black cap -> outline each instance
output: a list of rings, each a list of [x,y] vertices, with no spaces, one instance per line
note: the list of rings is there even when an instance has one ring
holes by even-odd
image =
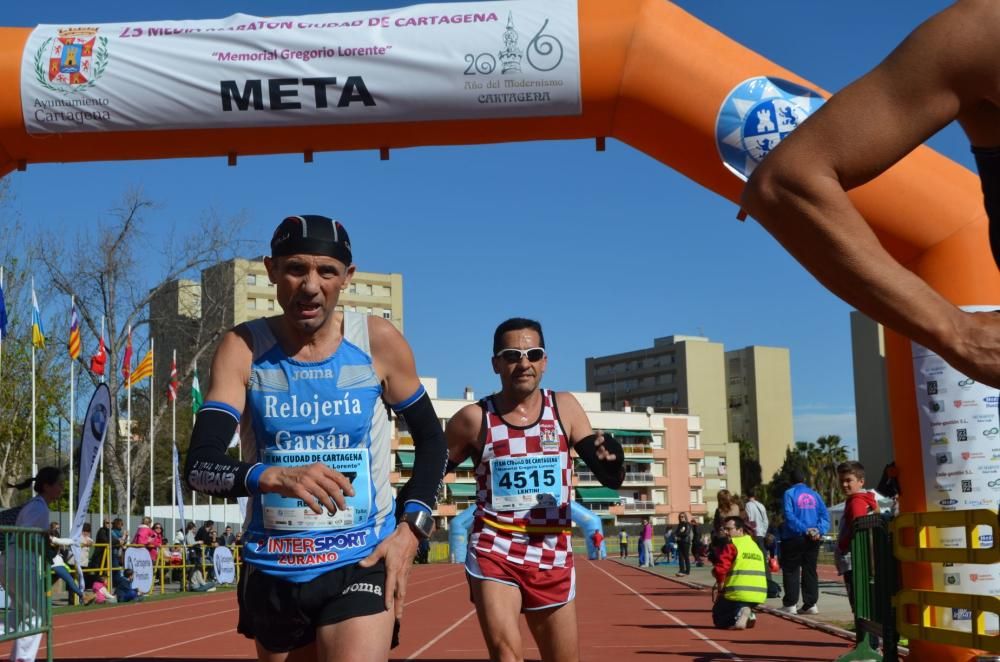
[[[346,230],[339,222],[327,217],[318,215],[298,215],[285,218],[276,229],[270,243],[272,256],[285,256],[295,254],[325,255],[339,260],[349,267],[352,263],[352,256],[350,240]]]

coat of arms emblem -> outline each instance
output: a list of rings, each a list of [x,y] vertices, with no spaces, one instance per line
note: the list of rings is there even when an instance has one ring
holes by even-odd
[[[46,39],[36,52],[34,60],[36,79],[42,86],[48,89],[65,93],[75,93],[92,87],[105,71],[108,61],[108,38],[98,35],[99,28],[63,28],[58,30],[58,36]]]

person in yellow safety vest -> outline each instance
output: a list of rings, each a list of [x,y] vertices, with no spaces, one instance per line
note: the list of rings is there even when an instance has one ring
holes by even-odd
[[[712,611],[714,626],[725,629],[745,629],[754,627],[756,623],[752,607],[766,602],[767,594],[765,559],[761,550],[752,537],[745,533],[746,525],[743,519],[737,515],[724,518],[722,531],[729,537],[729,542],[720,552],[712,571],[716,581],[714,592],[717,597]]]

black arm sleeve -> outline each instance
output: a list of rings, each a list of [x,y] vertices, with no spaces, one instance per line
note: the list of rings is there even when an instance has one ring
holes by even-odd
[[[192,489],[207,495],[226,497],[248,496],[251,492],[247,485],[247,474],[257,465],[236,461],[225,452],[238,426],[239,417],[235,410],[225,404],[208,402],[199,410],[187,454],[184,470],[184,477],[188,486]]]
[[[439,420],[428,395],[424,392],[418,399],[395,413],[403,418],[414,439],[415,452],[412,476],[400,493],[400,499],[405,507],[406,502],[416,502],[434,511],[438,492],[445,472],[448,456],[447,443]]]
[[[610,435],[605,434],[603,445],[606,450],[615,455],[616,459],[608,461],[598,459],[596,443],[597,435],[591,435],[581,440],[575,444],[574,448],[579,456],[587,465],[602,484],[613,489],[619,488],[624,480],[624,452],[621,444]]]

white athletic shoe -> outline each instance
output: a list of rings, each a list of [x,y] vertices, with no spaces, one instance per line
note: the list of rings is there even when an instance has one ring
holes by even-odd
[[[807,609],[803,609],[800,613],[805,614],[814,615],[819,613],[818,608],[815,604]]]
[[[742,630],[747,628],[747,624],[752,615],[752,611],[749,607],[743,606],[738,612],[737,618],[735,624],[731,627],[734,629]]]
[[[789,614],[794,615],[798,613],[797,607],[794,605],[789,606],[783,606],[777,611]]]

